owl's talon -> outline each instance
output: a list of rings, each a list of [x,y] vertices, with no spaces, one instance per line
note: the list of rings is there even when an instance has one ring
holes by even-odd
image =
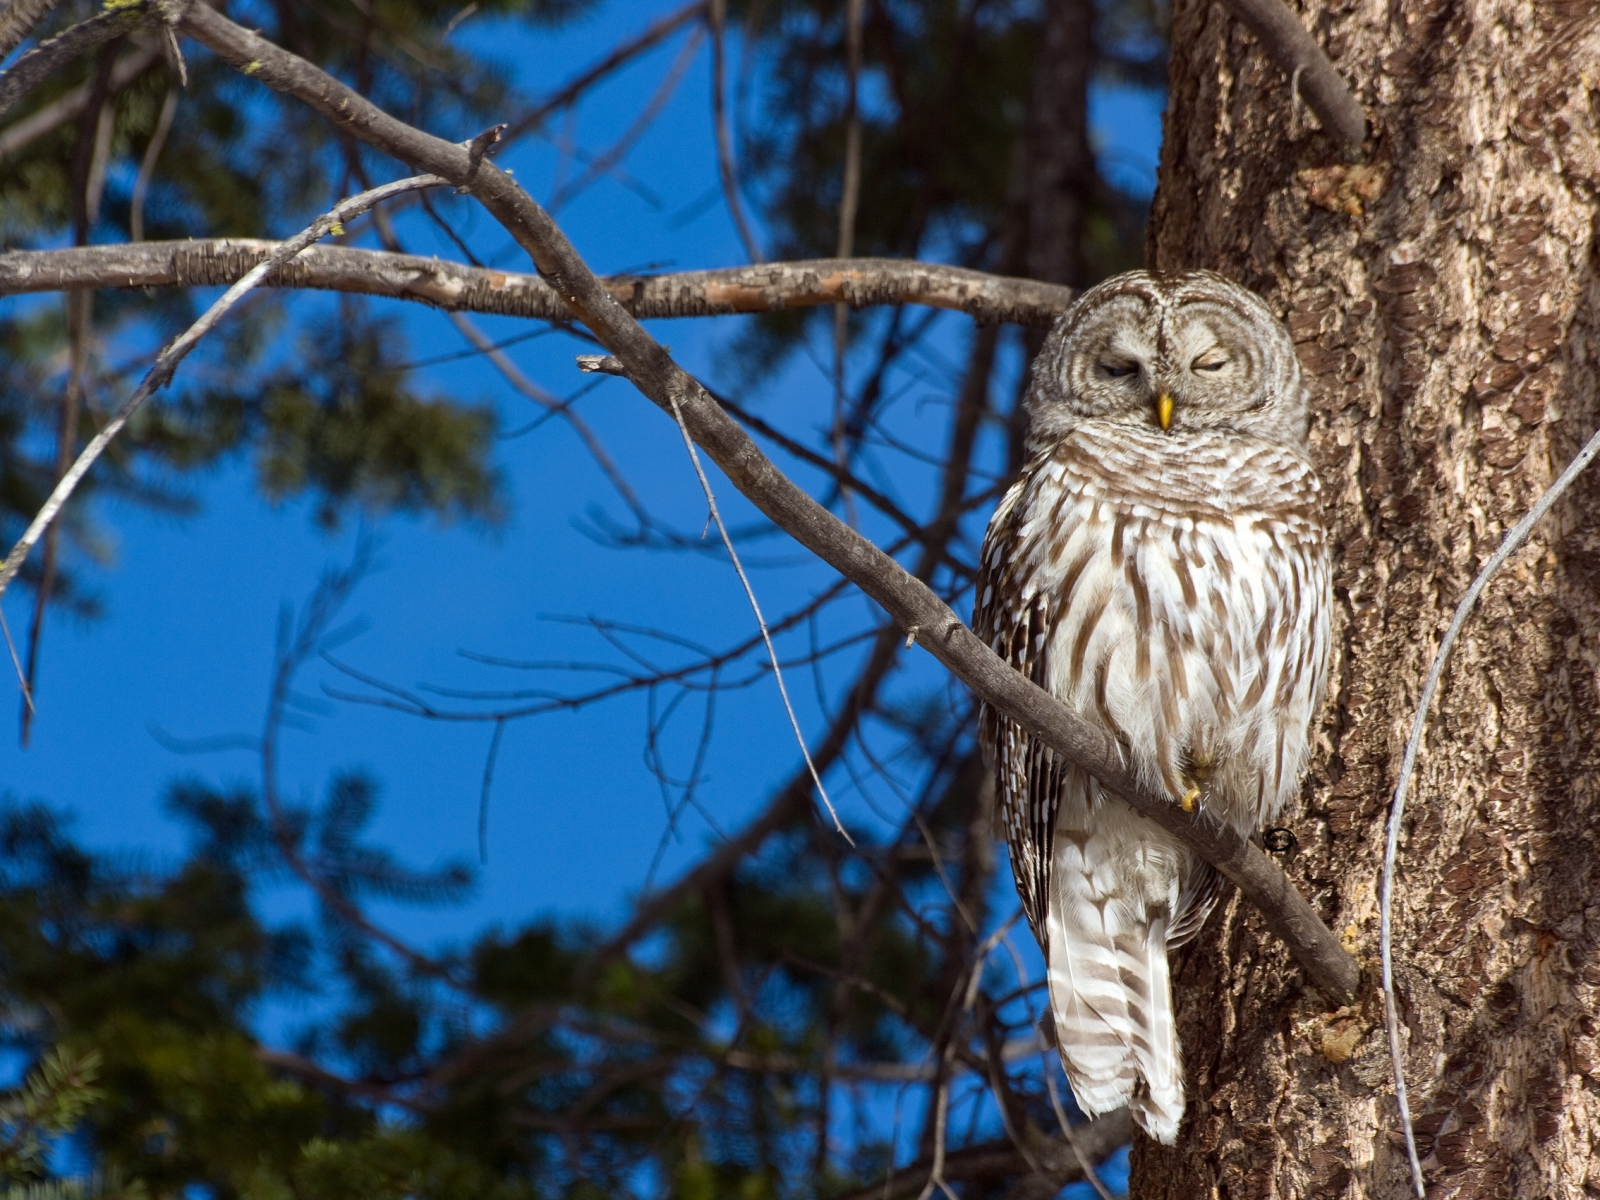
[[[1189,789],[1180,800],[1180,806],[1185,813],[1194,813],[1197,802],[1201,795],[1201,790],[1197,785]]]

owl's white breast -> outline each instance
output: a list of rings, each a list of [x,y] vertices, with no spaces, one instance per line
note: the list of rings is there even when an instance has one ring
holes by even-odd
[[[1243,827],[1260,827],[1294,796],[1308,755],[1308,726],[1321,696],[1328,643],[1328,567],[1314,472],[1294,450],[1231,435],[1169,436],[1092,422],[1082,425],[1030,468],[1002,509],[1016,521],[1009,575],[1022,588],[1021,604],[1043,597],[1052,616],[1041,632],[1046,687],[1071,706],[1117,732],[1151,785],[1177,798],[1199,784],[1213,813]]]

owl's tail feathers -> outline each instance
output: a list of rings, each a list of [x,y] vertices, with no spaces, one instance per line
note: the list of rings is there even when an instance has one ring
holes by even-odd
[[[1134,1016],[1133,1049],[1143,1086],[1137,1088],[1131,1106],[1134,1119],[1153,1139],[1168,1145],[1174,1144],[1185,1107],[1181,1060],[1174,1018],[1167,954],[1167,920],[1163,917],[1152,920],[1137,943],[1124,955],[1125,979],[1130,992],[1129,1007]]]
[[[1049,943],[1049,986],[1058,1047],[1077,1105],[1088,1115],[1098,1115],[1128,1105],[1136,1123],[1157,1141],[1174,1144],[1184,1109],[1181,1062],[1173,1015],[1166,952],[1167,921],[1164,917],[1107,932],[1101,914],[1090,911],[1085,922],[1052,919]]]

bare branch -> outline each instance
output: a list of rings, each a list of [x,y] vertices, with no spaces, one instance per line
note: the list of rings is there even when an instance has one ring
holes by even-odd
[[[133,31],[152,19],[144,2],[102,13],[69,29],[22,55],[10,69],[0,75],[0,114],[4,113],[33,89],[61,68],[104,43]]]
[[[508,384],[526,398],[544,408],[547,413],[560,415],[584,444],[596,464],[642,526],[648,524],[648,515],[642,503],[596,433],[569,405],[540,388],[521,371],[509,357],[466,317],[459,313],[452,313],[450,318],[460,332],[501,374]]]
[[[242,72],[273,89],[296,96],[353,135],[419,169],[431,170],[472,193],[532,257],[539,270],[608,351],[624,362],[634,386],[670,415],[677,406],[694,439],[741,492],[779,527],[855,583],[984,701],[1038,737],[1056,753],[1087,771],[1142,815],[1168,830],[1235,883],[1300,961],[1310,979],[1326,996],[1344,1003],[1355,999],[1360,968],[1277,865],[1241,835],[1202,812],[1192,815],[1141,781],[1113,737],[1072,711],[999,658],[930,589],[863,536],[843,524],[767,459],[743,428],[653,339],[597,279],[547,212],[510,177],[466,147],[426,134],[393,117],[311,64],[196,3],[180,17],[179,27]]]
[[[788,826],[807,809],[813,780],[809,769],[802,767],[777,793],[762,812],[673,883],[641,899],[627,923],[594,953],[588,968],[591,974],[612,963],[652,930],[687,897],[725,878],[777,831]],[[860,715],[871,706],[897,655],[899,636],[892,627],[879,636],[854,686],[811,756],[818,771],[826,771],[845,753]],[[507,1047],[523,1041],[548,1023],[548,1010],[536,1005],[524,1009],[501,1030],[466,1048],[431,1072],[430,1083],[439,1087],[499,1059]]]
[[[845,303],[855,307],[912,304],[965,312],[984,323],[1011,323],[1046,328],[1069,306],[1076,293],[1065,287],[913,259],[808,260],[659,275],[619,275],[601,280],[602,285],[634,318],[645,319],[747,314]],[[548,320],[567,320],[572,314],[555,290],[537,275],[478,268],[432,258],[339,246],[310,247],[262,286],[344,291],[422,302],[446,309]],[[270,254],[280,243],[250,239],[214,239],[110,245],[46,251],[16,251],[0,254],[0,295],[92,287],[216,286],[233,283]]]
[[[653,94],[626,130],[609,148],[592,159],[582,174],[557,190],[547,203],[551,212],[558,210],[598,180],[615,169],[656,121],[673,96],[697,53],[705,32],[697,28],[689,37]]]
[[[504,141],[514,140],[542,124],[546,117],[571,104],[596,82],[663,40],[701,13],[705,6],[705,0],[694,1],[660,19],[634,38],[615,47],[602,59],[545,99],[528,112],[508,123],[503,133]]]
[[[708,14],[712,43],[712,111],[719,176],[725,202],[747,256],[751,262],[760,262],[763,256],[747,219],[740,196],[733,146],[726,109],[725,80],[726,41],[725,34],[726,0],[710,0]]]
[[[328,1070],[312,1060],[291,1052],[274,1050],[258,1046],[254,1052],[256,1059],[265,1064],[297,1076],[304,1080],[337,1093],[412,1108],[416,1107],[389,1086],[379,1083],[348,1079]]]
[[[853,257],[860,184],[861,146],[862,131],[859,108],[859,79],[861,70],[864,0],[846,0],[846,145],[836,244],[836,257],[847,260]],[[833,309],[833,415],[831,436],[836,464],[843,471],[849,464],[845,417],[846,357],[848,346],[848,307],[839,303]],[[851,493],[846,488],[842,493],[846,514],[852,525],[857,525]]]
[[[1358,149],[1367,137],[1367,122],[1364,112],[1347,85],[1321,47],[1282,0],[1223,0],[1224,5],[1250,29],[1268,54],[1290,78],[1292,86],[1297,86],[1325,130]]]
[[[353,218],[385,198],[446,182],[432,175],[420,175],[367,191],[340,203],[296,237],[280,244],[277,249],[229,289],[188,329],[163,350],[136,390],[96,434],[61,478],[42,507],[0,567],[0,596],[15,576],[28,555],[92,465],[149,396],[170,381],[179,364],[233,306],[277,267],[329,232],[336,225]]]
[[[143,242],[145,198],[176,113],[180,90],[176,81],[169,86],[153,132],[146,147],[131,196],[129,221],[130,241]]]

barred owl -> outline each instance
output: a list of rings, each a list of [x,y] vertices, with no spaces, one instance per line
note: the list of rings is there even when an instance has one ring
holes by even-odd
[[[1204,820],[1223,822],[1249,835],[1277,816],[1297,793],[1308,756],[1308,727],[1322,696],[1329,639],[1329,564],[1316,475],[1307,457],[1307,401],[1290,336],[1258,296],[1209,271],[1160,276],[1134,271],[1090,289],[1056,324],[1032,369],[1026,466],[990,521],[982,554],[973,627],[1000,656],[1084,717],[1112,732],[1146,784]],[[1173,1143],[1185,1109],[1166,953],[1197,933],[1220,894],[1215,870],[1003,716],[987,709],[981,718],[1020,898],[1045,958],[1058,1047],[1078,1105],[1091,1115],[1129,1104],[1140,1127],[1160,1142]]]

